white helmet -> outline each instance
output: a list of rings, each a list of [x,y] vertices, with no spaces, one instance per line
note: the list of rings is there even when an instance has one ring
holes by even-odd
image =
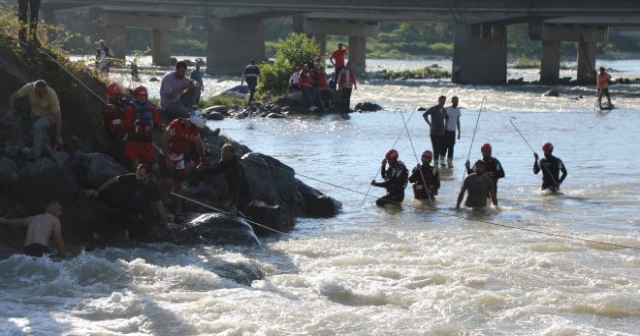
[[[191,114],[189,118],[190,122],[198,128],[201,129],[205,127],[206,125],[206,121],[200,110],[196,110],[191,113]]]

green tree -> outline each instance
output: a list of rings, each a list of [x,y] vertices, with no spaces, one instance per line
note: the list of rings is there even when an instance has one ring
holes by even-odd
[[[285,94],[288,90],[288,81],[292,72],[299,66],[306,62],[313,62],[318,60],[320,64],[325,64],[325,60],[321,54],[318,45],[315,40],[315,38],[309,37],[301,33],[292,33],[284,40],[280,41],[274,64],[263,64],[261,67],[261,75],[262,79],[257,90],[263,94],[274,95],[278,95]]]

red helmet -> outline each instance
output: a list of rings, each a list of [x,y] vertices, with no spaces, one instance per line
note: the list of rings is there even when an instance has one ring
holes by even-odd
[[[120,85],[114,82],[110,82],[106,87],[106,93],[109,95],[117,95],[121,93],[121,89]]]
[[[481,152],[491,152],[492,150],[492,148],[490,144],[488,143],[484,143],[486,144],[483,144],[481,148]]]
[[[422,157],[427,157],[432,158],[433,156],[433,155],[432,151],[428,150],[426,150],[422,153]]]
[[[391,149],[386,153],[385,158],[388,160],[397,160],[399,156],[399,152],[394,149]]]
[[[134,96],[143,95],[148,96],[147,88],[143,86],[138,86],[134,91]]]
[[[552,152],[554,148],[552,143],[548,142],[549,143],[545,143],[542,147],[542,150],[546,152],[547,151]]]

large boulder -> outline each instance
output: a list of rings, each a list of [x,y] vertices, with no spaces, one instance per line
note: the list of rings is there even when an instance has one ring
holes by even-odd
[[[201,244],[212,245],[230,245],[259,246],[261,245],[251,226],[241,218],[234,218],[224,215],[212,213],[205,213],[193,219],[172,234],[169,241],[181,245]],[[164,238],[160,241],[167,241]]]

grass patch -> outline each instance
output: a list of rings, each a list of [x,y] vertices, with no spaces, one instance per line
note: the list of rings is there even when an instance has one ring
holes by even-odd
[[[539,68],[540,66],[540,61],[522,56],[518,57],[513,66],[513,68],[520,69],[530,69]]]
[[[396,71],[392,71],[384,70],[373,73],[369,75],[373,78],[391,80],[389,79],[411,78],[416,79],[433,78],[437,78],[450,77],[450,73],[446,70],[439,68],[426,67],[420,69],[412,70]]]
[[[223,105],[229,107],[236,105],[241,106],[247,103],[246,98],[240,98],[232,95],[226,94],[222,94],[214,96],[209,98],[205,101],[201,101],[198,106],[201,108],[218,105]]]

